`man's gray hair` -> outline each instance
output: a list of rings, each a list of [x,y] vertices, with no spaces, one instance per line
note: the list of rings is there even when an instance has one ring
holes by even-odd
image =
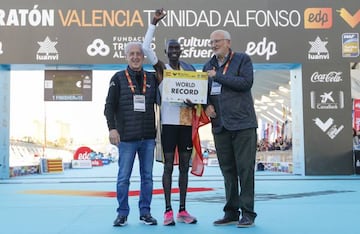
[[[212,32],[212,34],[215,33],[220,33],[224,35],[224,39],[229,40],[231,40],[231,36],[229,32],[225,30],[216,30]]]
[[[139,47],[143,55],[144,53],[142,46],[142,43],[140,42],[130,42],[126,44],[125,49],[125,55],[129,55],[128,54],[131,47],[135,46]]]

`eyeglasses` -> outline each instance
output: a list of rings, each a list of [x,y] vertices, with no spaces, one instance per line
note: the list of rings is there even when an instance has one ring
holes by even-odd
[[[226,40],[228,39],[213,39],[215,40],[210,40],[210,44],[217,44],[221,41]]]

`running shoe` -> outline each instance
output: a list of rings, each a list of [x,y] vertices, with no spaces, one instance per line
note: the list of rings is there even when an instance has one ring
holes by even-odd
[[[173,215],[173,211],[171,210],[164,213],[164,225],[167,226],[171,226],[175,225],[175,223]]]
[[[182,211],[177,214],[177,222],[180,222],[188,224],[193,224],[197,223],[197,219],[189,214],[186,210]]]

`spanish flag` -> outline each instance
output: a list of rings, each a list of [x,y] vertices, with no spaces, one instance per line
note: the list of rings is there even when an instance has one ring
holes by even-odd
[[[193,109],[192,128],[192,134],[193,150],[191,159],[192,163],[192,166],[191,173],[196,176],[202,176],[203,174],[204,168],[203,157],[200,140],[199,132],[199,128],[211,122],[210,121],[210,120],[203,109],[201,104],[197,104],[195,109],[194,107]]]

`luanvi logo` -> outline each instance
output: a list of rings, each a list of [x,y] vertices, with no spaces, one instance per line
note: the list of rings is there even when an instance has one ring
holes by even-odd
[[[328,41],[322,41],[320,37],[318,35],[315,40],[316,41],[309,41],[309,43],[311,46],[311,47],[308,53],[308,59],[311,60],[326,60],[330,59],[329,53],[326,47]]]
[[[332,8],[307,8],[304,12],[304,28],[307,29],[328,29],[332,27]]]
[[[44,61],[47,60],[57,60],[59,59],[59,55],[57,50],[55,47],[55,45],[59,42],[55,41],[51,41],[49,37],[48,36],[43,40],[45,41],[39,41],[37,42],[40,46],[39,50],[37,51],[36,58],[38,60]]]
[[[334,123],[334,119],[330,118],[328,118],[324,123],[320,118],[316,117],[318,118],[313,119],[314,123],[325,133],[332,139],[334,139],[341,131],[344,127],[343,125],[339,126],[339,128],[336,124],[332,124]]]
[[[343,8],[339,9],[341,10],[337,10],[337,11],[342,19],[343,18],[346,23],[352,28],[354,28],[359,24],[360,20],[360,9],[358,9],[356,13],[352,15],[347,9]]]

